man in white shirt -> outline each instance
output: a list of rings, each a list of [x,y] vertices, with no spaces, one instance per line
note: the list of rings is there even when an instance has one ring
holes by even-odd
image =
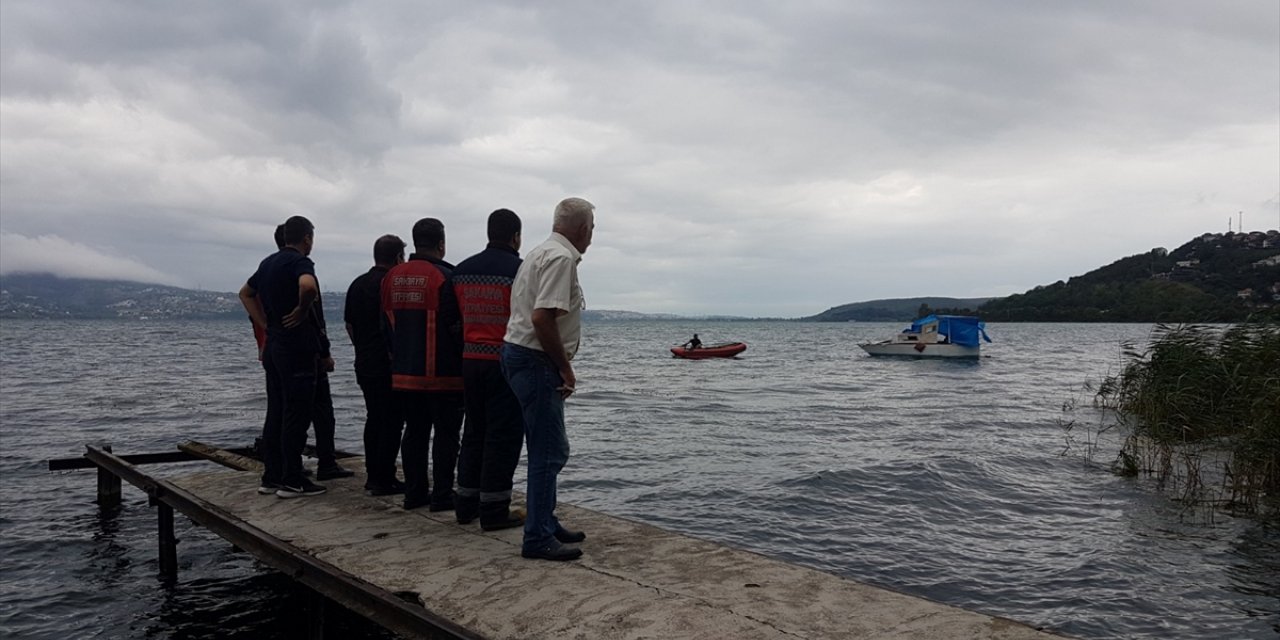
[[[585,541],[585,533],[564,529],[555,516],[557,475],[569,458],[569,447],[564,421],[564,401],[574,392],[576,381],[571,361],[578,349],[581,332],[581,311],[585,305],[576,266],[593,239],[595,205],[577,197],[562,200],[555,209],[552,235],[527,254],[512,284],[511,311],[501,355],[502,370],[522,409],[528,454],[527,509],[522,550],[522,557],[558,561],[573,560],[581,556],[581,549],[563,545]]]

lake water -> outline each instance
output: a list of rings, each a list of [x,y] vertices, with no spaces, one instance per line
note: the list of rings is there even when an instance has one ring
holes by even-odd
[[[855,344],[893,334],[898,324],[638,322],[589,324],[578,360],[579,390],[566,408],[573,455],[561,478],[561,500],[882,586],[1086,638],[1273,638],[1280,634],[1280,530],[1249,519],[1187,518],[1147,480],[1115,477],[1103,465],[1063,456],[1062,403],[1081,397],[1080,385],[1119,368],[1121,341],[1146,342],[1146,325],[1010,324],[987,327],[994,340],[979,362],[871,359]],[[157,578],[155,515],[141,492],[125,485],[125,505],[115,514],[97,512],[93,471],[48,473],[47,459],[81,455],[85,443],[112,443],[117,453],[165,452],[187,438],[227,447],[248,446],[260,427],[265,398],[247,322],[17,321],[0,322],[0,634],[7,638],[297,638],[306,596],[288,580],[179,516],[179,581],[167,586]],[[360,452],[363,403],[352,373],[350,346],[340,342],[333,384],[340,448]],[[741,339],[751,347],[736,360],[673,360],[667,349],[696,331],[706,343]],[[388,637],[381,629],[347,612],[329,620],[336,637]],[[203,468],[201,463],[148,466],[161,476]]]

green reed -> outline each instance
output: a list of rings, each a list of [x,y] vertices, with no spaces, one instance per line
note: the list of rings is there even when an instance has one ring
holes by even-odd
[[[1094,406],[1114,411],[1127,433],[1113,468],[1125,475],[1151,474],[1180,493],[1180,498],[1190,504],[1210,504],[1248,512],[1273,511],[1280,496],[1280,325],[1273,323],[1244,323],[1223,329],[1196,325],[1158,325],[1153,332],[1151,344],[1142,352],[1128,345],[1124,351],[1125,363],[1120,373],[1105,377],[1095,391]]]

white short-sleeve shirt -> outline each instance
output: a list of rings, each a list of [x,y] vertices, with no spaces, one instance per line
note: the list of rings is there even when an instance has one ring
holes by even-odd
[[[557,316],[557,326],[568,358],[572,359],[577,352],[581,336],[581,312],[585,307],[584,296],[578,280],[577,267],[582,258],[581,254],[563,235],[553,232],[550,237],[527,254],[514,279],[511,296],[511,310],[504,341],[540,351],[544,350],[535,333],[532,321],[533,311],[538,308],[563,310],[567,313]]]

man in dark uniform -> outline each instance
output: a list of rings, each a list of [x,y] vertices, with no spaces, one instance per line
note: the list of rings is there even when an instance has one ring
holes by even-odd
[[[316,452],[319,463],[318,477],[323,480],[349,477],[355,474],[337,464],[335,443],[336,427],[327,370],[320,370],[317,375],[315,402],[312,415],[316,439]],[[279,385],[275,383],[276,374],[267,372],[268,413],[264,421],[263,435],[271,431],[278,434],[282,408]],[[265,357],[267,338],[266,318],[260,296],[241,301],[248,308],[253,305],[260,311],[257,315],[250,313],[260,360],[267,369],[267,361]],[[322,297],[318,293],[313,307],[319,329],[327,337],[327,331],[323,313]],[[285,224],[277,225],[274,235],[277,251],[285,248],[284,232]],[[264,484],[259,491],[264,494],[274,493],[275,489]],[[272,445],[262,445],[264,451]],[[309,471],[304,468],[304,475],[309,475]]]
[[[399,452],[403,417],[392,389],[390,359],[381,329],[381,283],[390,269],[404,262],[405,243],[396,235],[384,235],[376,240],[374,246],[374,266],[351,283],[346,296],[344,315],[346,329],[355,351],[355,368],[357,381],[364,398],[366,409],[366,420],[363,434],[367,477],[365,487],[369,495],[393,495],[404,491],[404,484],[396,478],[396,459]]]
[[[382,281],[383,332],[391,354],[392,387],[397,392],[405,418],[405,432],[402,444],[402,461],[405,478],[404,509],[411,509],[429,505],[431,511],[445,511],[454,509],[454,478],[463,413],[461,365],[461,346],[456,327],[459,318],[441,307],[441,294],[453,267],[443,260],[445,252],[444,225],[437,219],[423,218],[412,227],[415,251],[406,262],[391,269]],[[428,452],[434,469],[428,479]]]
[[[266,326],[268,336],[264,362],[270,380],[278,385],[278,393],[268,395],[269,403],[274,397],[279,404],[280,421],[264,425],[264,470],[259,493],[273,492],[282,499],[322,494],[326,489],[303,476],[302,454],[316,401],[318,373],[334,368],[321,316],[317,310],[319,287],[310,256],[314,241],[314,225],[304,217],[294,215],[284,223],[284,248],[265,258],[240,291],[242,303],[255,322]]]
[[[513,211],[499,208],[490,215],[487,224],[488,244],[485,250],[461,262],[455,269],[445,295],[446,305],[457,305],[460,311],[464,341],[462,371],[465,390],[465,425],[458,465],[458,494],[455,514],[458,523],[467,524],[479,517],[482,529],[489,531],[516,527],[523,524],[523,518],[510,511],[513,475],[519,460],[524,435],[521,408],[502,373],[499,356],[510,313],[511,285],[520,265],[521,220]]]

